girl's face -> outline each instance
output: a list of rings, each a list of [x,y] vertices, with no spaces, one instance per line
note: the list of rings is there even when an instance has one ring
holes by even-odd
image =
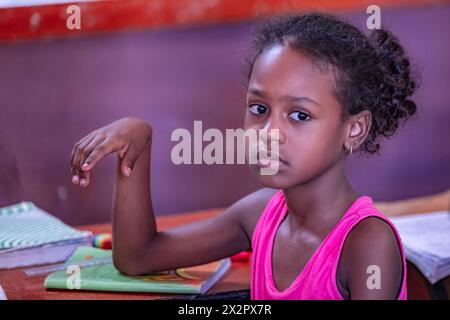
[[[279,155],[280,159],[278,172],[274,175],[260,175],[261,168],[260,164],[250,165],[263,184],[271,188],[286,189],[296,185],[305,183],[323,173],[344,158],[345,124],[341,117],[342,107],[334,95],[334,81],[331,72],[320,71],[307,57],[288,46],[275,45],[259,55],[254,63],[247,91],[247,107],[244,125],[245,129],[268,130],[279,129]],[[270,149],[270,139],[266,147]]]

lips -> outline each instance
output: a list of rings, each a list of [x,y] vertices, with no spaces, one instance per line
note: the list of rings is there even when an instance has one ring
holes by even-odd
[[[288,163],[282,158],[281,158],[279,154],[273,151],[261,150],[258,153],[257,158],[257,162],[258,166],[263,167],[272,167],[272,168],[276,167],[280,167],[282,165],[288,165]]]

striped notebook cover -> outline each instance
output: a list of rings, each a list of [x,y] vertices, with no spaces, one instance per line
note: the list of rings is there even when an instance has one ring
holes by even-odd
[[[91,232],[81,232],[67,225],[57,218],[47,213],[30,202],[23,202],[6,207],[0,208],[0,253],[21,249],[37,247],[52,244],[70,243],[81,239],[85,239],[91,236]]]

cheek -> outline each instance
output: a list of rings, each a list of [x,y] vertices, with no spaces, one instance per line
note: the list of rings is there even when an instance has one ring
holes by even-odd
[[[329,165],[330,162],[335,161],[341,149],[341,144],[343,133],[343,129],[341,125],[337,123],[322,121],[308,127],[305,126],[303,132],[298,131],[296,135],[293,131],[290,135],[287,147],[291,159],[295,166],[301,168],[306,168],[314,171],[318,170],[322,167]]]
[[[287,136],[286,144],[280,145],[280,152],[285,155],[290,164],[285,170],[281,170],[278,174],[271,176],[260,176],[258,167],[252,166],[254,173],[258,176],[261,183],[266,186],[272,188],[284,189],[310,180],[317,176],[329,167],[339,159],[340,145],[342,134],[340,127],[329,123],[321,123],[314,126],[306,127],[290,127],[286,126],[284,131]]]

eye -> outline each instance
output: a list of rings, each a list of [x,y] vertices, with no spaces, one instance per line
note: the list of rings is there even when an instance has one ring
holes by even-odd
[[[289,114],[289,117],[297,121],[307,121],[311,119],[311,117],[307,114],[303,112],[299,111],[296,111]]]
[[[249,110],[252,114],[260,116],[261,115],[265,114],[267,111],[267,107],[258,104],[254,104],[249,107]]]

